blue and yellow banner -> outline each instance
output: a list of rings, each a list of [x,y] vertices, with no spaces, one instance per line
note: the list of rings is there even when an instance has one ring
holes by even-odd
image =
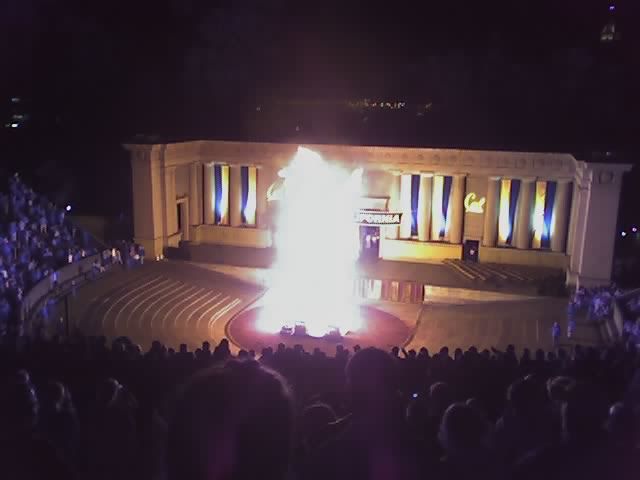
[[[216,164],[214,167],[214,219],[216,225],[229,225],[229,166]]]
[[[507,245],[508,238],[511,234],[511,225],[509,221],[509,212],[511,193],[511,179],[502,179],[500,186],[499,204],[498,223],[498,245]]]
[[[520,184],[520,180],[516,179],[502,179],[500,186],[498,226],[498,245],[503,246],[508,246],[512,245],[515,221],[515,217],[519,200]]]
[[[533,219],[533,236],[532,247],[538,249],[550,247],[551,227],[552,214],[555,201],[556,182],[537,181],[535,195]]]
[[[241,196],[242,200],[241,211],[241,220],[244,225],[254,226],[256,222],[256,196],[257,174],[257,170],[255,166],[241,166]]]
[[[442,209],[443,213],[444,223],[444,227],[441,232],[441,236],[446,238],[448,234],[450,225],[451,217],[449,213],[451,210],[452,195],[451,194],[453,182],[453,176],[444,176],[443,187]]]
[[[445,219],[443,215],[442,202],[443,204],[443,191],[444,177],[440,175],[435,175],[433,178],[432,205],[431,238],[434,240],[441,240],[445,227]]]
[[[449,213],[451,209],[452,194],[451,196],[452,182],[453,178],[450,176],[435,175],[433,178],[432,203],[431,236],[432,240],[445,240],[448,233],[450,220]]]
[[[420,179],[420,175],[415,175],[415,174],[411,176],[411,220],[412,218],[411,227],[411,236],[418,236],[418,217],[419,201]]]

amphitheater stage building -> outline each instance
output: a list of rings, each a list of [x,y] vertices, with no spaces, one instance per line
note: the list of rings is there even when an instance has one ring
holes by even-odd
[[[363,192],[358,209],[354,213],[354,223],[360,234],[362,256],[366,258],[429,263],[457,260],[490,264],[503,264],[564,270],[568,284],[585,286],[605,283],[610,280],[619,200],[623,176],[632,166],[625,164],[584,162],[570,154],[421,148],[330,145],[304,145],[320,154],[328,161],[347,169],[363,168]],[[159,256],[171,248],[187,244],[244,247],[253,252],[270,251],[274,243],[278,193],[283,181],[279,173],[291,162],[300,145],[291,144],[216,141],[193,141],[167,144],[126,144],[131,156],[135,241],[144,246],[148,256]],[[323,225],[319,225],[310,235],[322,235]]]

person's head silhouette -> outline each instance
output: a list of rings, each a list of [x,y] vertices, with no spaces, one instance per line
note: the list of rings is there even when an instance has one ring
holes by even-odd
[[[447,408],[442,419],[438,436],[439,441],[448,456],[456,458],[472,455],[476,455],[482,449],[486,431],[486,425],[481,416],[472,406],[461,403],[455,403]]]
[[[390,406],[396,394],[397,380],[395,359],[385,351],[370,347],[361,350],[351,357],[346,367],[346,373],[354,407],[354,414],[384,410]]]
[[[223,367],[218,366],[203,370],[190,379],[179,393],[174,412],[169,424],[168,479],[228,479],[283,478],[287,472],[292,436],[293,409],[290,391],[280,375],[251,360],[243,362],[230,361]]]

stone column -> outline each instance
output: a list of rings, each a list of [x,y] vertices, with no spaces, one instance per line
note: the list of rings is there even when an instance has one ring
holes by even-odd
[[[531,248],[532,232],[532,218],[535,190],[535,178],[522,178],[517,208],[517,215],[515,228],[513,245],[518,249],[527,249]]]
[[[214,210],[215,206],[214,191],[214,167],[212,163],[208,163],[204,165],[204,190],[203,201],[204,219],[204,223],[211,225],[215,223],[215,219]]]
[[[431,203],[432,199],[432,191],[433,173],[424,172],[421,173],[419,194],[418,199],[418,237],[419,241],[425,242],[430,239]]]
[[[402,213],[401,223],[399,231],[399,235],[401,239],[411,239],[412,223],[412,174],[402,174],[400,181],[400,205]]]
[[[124,145],[130,154],[131,163],[134,231],[134,241],[144,246],[145,250],[150,258],[154,258],[162,254],[163,245],[166,241],[164,210],[165,210],[164,193],[164,172],[163,165],[164,145]]]
[[[392,171],[388,173],[391,175],[389,195],[388,210],[392,212],[400,212],[400,185],[401,171]],[[399,235],[399,226],[388,226],[386,229],[386,237],[389,239],[398,239]]]
[[[452,180],[451,219],[449,229],[449,242],[455,244],[461,244],[463,231],[464,211],[463,205],[464,199],[465,185],[466,175],[462,174],[454,174]]]
[[[572,179],[572,193],[570,201],[571,203],[569,215],[569,225],[565,251],[570,258],[570,270],[574,271],[573,267],[574,251],[578,242],[576,240],[576,229],[578,225],[579,216],[580,196],[581,190],[578,183]]]
[[[488,247],[495,247],[497,238],[498,209],[499,205],[499,199],[500,177],[489,177],[488,181],[487,198],[486,207],[484,215],[484,224],[482,245]]]
[[[242,225],[242,218],[241,214],[242,204],[241,165],[230,165],[229,184],[229,203],[230,225],[234,227]]]
[[[193,163],[190,165],[189,180],[189,203],[190,225],[194,226],[202,223],[201,204],[202,196],[200,192],[199,172],[201,168],[199,163]]]
[[[165,181],[165,195],[167,236],[175,234],[178,230],[177,219],[176,187],[175,185],[176,169],[175,165],[169,167],[165,167],[164,171]]]
[[[566,253],[566,239],[568,228],[568,213],[569,189],[570,180],[566,179],[559,179],[557,183],[554,206],[552,212],[551,233],[550,244],[552,252]]]

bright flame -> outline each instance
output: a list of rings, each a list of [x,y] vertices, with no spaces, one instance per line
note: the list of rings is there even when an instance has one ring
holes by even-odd
[[[276,238],[277,258],[273,274],[272,286],[264,298],[265,306],[257,326],[260,330],[276,333],[284,326],[292,327],[299,323],[304,323],[308,334],[315,337],[323,336],[336,327],[342,335],[360,328],[359,309],[353,295],[353,283],[355,276],[355,262],[359,254],[358,227],[352,219],[357,208],[362,178],[362,169],[357,169],[350,173],[328,164],[319,154],[300,146],[291,164],[287,167],[279,213]]]

